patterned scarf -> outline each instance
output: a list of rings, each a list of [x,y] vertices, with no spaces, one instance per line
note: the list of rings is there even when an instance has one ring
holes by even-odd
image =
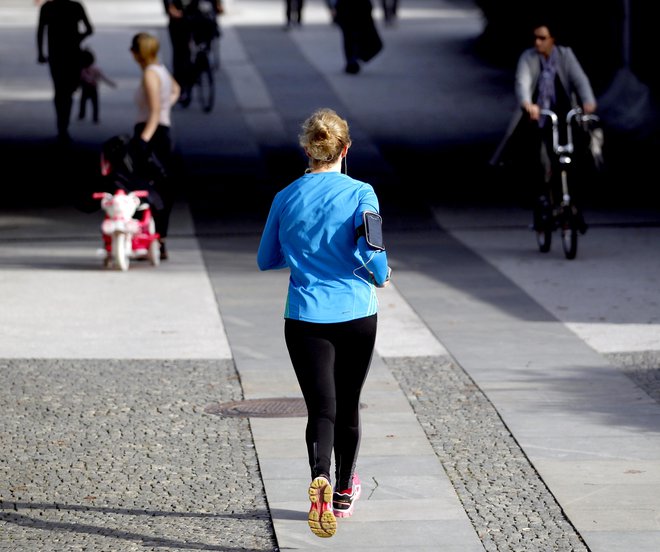
[[[539,93],[537,103],[543,109],[550,109],[555,100],[555,81],[558,59],[557,49],[554,47],[547,60],[544,56],[540,56],[541,68],[541,73],[539,78],[538,87]],[[543,126],[546,118],[544,115],[539,121],[539,126]]]

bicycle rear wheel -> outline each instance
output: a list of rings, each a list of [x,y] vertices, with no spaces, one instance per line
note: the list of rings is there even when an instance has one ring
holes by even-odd
[[[215,97],[215,85],[213,72],[207,52],[200,52],[197,57],[196,63],[198,98],[201,106],[204,112],[209,112],[213,109]]]

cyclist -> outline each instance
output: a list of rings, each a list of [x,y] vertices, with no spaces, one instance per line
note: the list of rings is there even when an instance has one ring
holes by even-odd
[[[196,25],[207,6],[211,8],[216,31],[218,29],[216,17],[224,13],[223,0],[163,0],[166,13],[169,19],[168,27],[172,49],[172,70],[174,78],[181,84],[182,91],[178,102],[185,107],[190,104],[192,83],[191,50],[190,45]]]
[[[536,231],[541,231],[552,207],[550,201],[553,151],[550,120],[540,114],[540,109],[552,109],[562,121],[570,108],[580,105],[587,115],[596,111],[597,103],[589,79],[571,48],[557,44],[552,25],[548,22],[543,21],[533,26],[534,47],[524,50],[519,58],[515,75],[515,94],[519,106],[499,147],[491,160],[491,164],[498,164],[514,134],[523,134],[525,138],[519,141],[526,149],[520,152],[531,161],[530,176],[536,184],[536,201],[533,213],[533,226]],[[579,232],[586,233],[587,225],[580,209],[579,216]]]
[[[225,12],[221,0],[196,0],[191,4],[194,8],[190,14],[190,21],[193,41],[199,45],[204,44],[208,46],[214,39],[220,36],[220,29],[218,23],[217,17]]]

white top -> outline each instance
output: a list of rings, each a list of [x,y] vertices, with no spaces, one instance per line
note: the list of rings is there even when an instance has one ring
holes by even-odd
[[[160,107],[159,124],[169,127],[171,123],[170,115],[171,111],[172,78],[169,72],[165,66],[161,64],[149,64],[144,71],[154,71],[158,75],[160,82]],[[137,117],[137,122],[140,123],[146,122],[149,116],[149,108],[144,87],[141,83],[136,91],[135,98],[135,102],[138,110]]]

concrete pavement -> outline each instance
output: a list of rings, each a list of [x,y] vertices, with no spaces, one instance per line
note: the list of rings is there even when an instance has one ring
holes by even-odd
[[[396,28],[382,30],[386,48],[357,78],[343,74],[339,37],[321,1],[309,3],[304,27],[285,34],[281,2],[233,0],[225,17],[218,105],[209,116],[193,109],[175,111],[176,138],[189,178],[172,219],[171,259],[156,268],[135,262],[127,274],[103,271],[98,258],[100,213],[79,211],[59,198],[30,197],[29,184],[46,191],[45,182],[29,182],[41,167],[26,167],[25,196],[2,209],[0,220],[0,379],[3,398],[0,545],[2,550],[304,550],[337,547],[348,550],[525,550],[656,551],[660,546],[660,449],[658,279],[658,208],[594,209],[576,261],[566,261],[557,249],[541,256],[527,227],[529,213],[514,202],[440,201],[425,208],[408,198],[431,186],[460,188],[472,184],[449,173],[441,150],[494,141],[506,125],[511,99],[498,70],[480,66],[464,47],[480,30],[479,14],[464,3],[407,1]],[[353,519],[341,520],[334,539],[318,539],[307,530],[304,416],[214,416],[212,408],[234,401],[277,401],[300,396],[283,344],[281,315],[287,274],[258,273],[253,259],[269,195],[304,165],[296,149],[297,125],[319,103],[335,106],[350,118],[354,143],[348,170],[373,182],[382,193],[395,282],[381,293],[381,323],[374,364],[363,397],[363,438],[359,468],[366,489]],[[73,121],[74,154],[86,160],[106,137],[131,127],[131,93],[137,77],[123,46],[138,27],[159,31],[168,57],[160,3],[90,0],[85,4],[98,29],[93,42],[108,73],[121,83],[117,90],[102,90],[102,126]],[[39,152],[52,150],[47,71],[33,63],[33,6],[14,0],[4,7],[2,41],[12,60],[0,80],[0,131],[4,145],[23,141]],[[426,181],[409,183],[410,163],[420,163]]]

